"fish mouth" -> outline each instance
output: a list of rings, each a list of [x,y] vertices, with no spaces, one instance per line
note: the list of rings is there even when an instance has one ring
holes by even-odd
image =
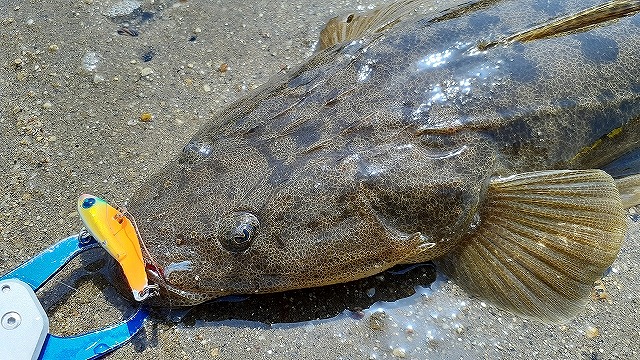
[[[152,264],[147,263],[146,270],[147,275],[152,283],[158,285],[159,287],[160,296],[150,298],[148,303],[151,305],[156,305],[162,307],[167,307],[171,308],[176,307],[183,307],[196,305],[212,299],[226,295],[226,293],[218,292],[196,292],[180,288],[173,285],[167,281],[165,269],[156,266]]]
[[[180,261],[182,262],[173,263],[164,267],[158,267],[147,262],[146,271],[150,283],[160,286],[159,287],[160,296],[152,297],[145,301],[148,305],[171,308],[193,306],[218,298],[230,295],[241,295],[287,291],[300,288],[295,286],[277,285],[267,288],[241,286],[227,278],[227,282],[221,280],[220,287],[214,290],[189,289],[171,284],[169,280],[169,275],[173,272],[190,270],[191,263],[188,261]],[[282,274],[263,274],[263,277],[269,277],[273,279],[282,279]]]

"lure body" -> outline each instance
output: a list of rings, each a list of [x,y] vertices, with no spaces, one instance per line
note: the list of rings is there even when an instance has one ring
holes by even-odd
[[[78,212],[87,230],[110,255],[118,261],[131,288],[135,300],[141,301],[152,295],[156,286],[149,286],[145,268],[145,263],[143,259],[138,236],[135,227],[123,213],[110,205],[102,199],[88,194],[84,194],[79,197],[78,204]]]

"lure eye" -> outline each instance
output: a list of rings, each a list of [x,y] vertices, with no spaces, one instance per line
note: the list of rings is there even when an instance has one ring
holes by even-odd
[[[259,226],[259,222],[255,215],[245,212],[234,213],[233,221],[233,225],[228,233],[223,236],[221,243],[222,246],[229,251],[238,253],[247,250],[253,242],[255,237],[256,232]]]
[[[95,198],[91,197],[84,199],[83,204],[82,202],[82,207],[85,209],[87,209],[91,207],[95,204],[96,201]]]

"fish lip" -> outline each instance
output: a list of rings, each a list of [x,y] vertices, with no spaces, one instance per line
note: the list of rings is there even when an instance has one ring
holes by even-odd
[[[155,283],[165,287],[169,286],[166,280],[162,274],[162,269],[154,265],[147,263],[146,270],[145,268],[149,280],[151,280]]]
[[[210,293],[196,292],[185,290],[170,284],[164,276],[162,271],[159,267],[157,273],[153,268],[147,267],[146,271],[149,279],[159,286],[162,295],[163,290],[169,302],[169,306],[171,307],[171,298],[174,297],[179,298],[187,302],[187,304],[181,304],[176,306],[190,306],[199,304],[215,298],[230,295],[226,293],[214,292]],[[208,299],[202,299],[204,294]],[[197,301],[193,301],[190,299],[198,299]]]

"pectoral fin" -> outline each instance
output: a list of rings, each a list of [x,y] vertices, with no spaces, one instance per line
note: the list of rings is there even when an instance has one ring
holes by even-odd
[[[626,218],[616,185],[610,176],[599,170],[568,171],[535,172],[495,179],[489,187],[486,203],[481,213],[481,224],[473,235],[437,263],[464,289],[501,307],[524,316],[550,322],[559,322],[571,317],[582,308],[591,290],[593,283],[616,258],[626,231]]]

